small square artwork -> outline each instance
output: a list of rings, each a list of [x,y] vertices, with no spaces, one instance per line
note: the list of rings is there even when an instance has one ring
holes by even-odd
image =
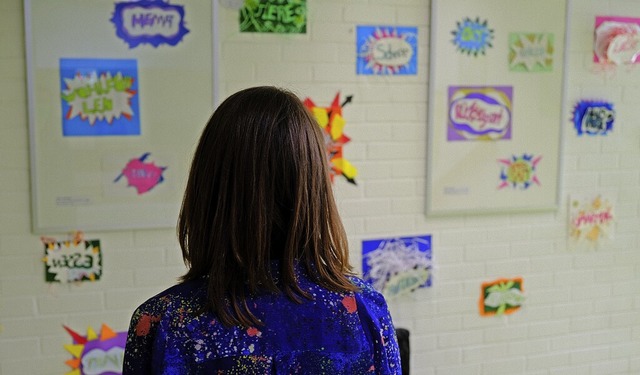
[[[362,245],[363,257],[362,262],[364,279],[372,284],[375,289],[390,297],[407,294],[417,289],[431,286],[432,280],[432,259],[431,234],[421,236],[380,239],[363,241]]]

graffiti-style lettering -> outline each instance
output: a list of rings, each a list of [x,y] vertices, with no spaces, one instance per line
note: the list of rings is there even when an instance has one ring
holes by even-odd
[[[285,33],[306,33],[306,0],[251,0],[246,2],[240,13],[240,32],[246,32]]]
[[[114,14],[111,20],[116,27],[116,32],[117,36],[129,44],[129,48],[134,48],[141,44],[150,44],[154,47],[164,44],[174,46],[178,44],[189,31],[185,26],[185,11],[183,6],[173,5],[163,2],[148,0],[116,3]]]
[[[449,94],[450,103],[448,141],[462,140],[488,140],[511,139],[511,129],[512,87],[449,87]]]

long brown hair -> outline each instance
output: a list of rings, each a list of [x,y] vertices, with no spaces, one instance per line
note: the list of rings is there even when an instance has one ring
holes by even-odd
[[[335,203],[328,171],[328,165],[322,132],[312,116],[297,97],[288,91],[273,87],[254,87],[237,92],[226,99],[212,115],[202,134],[194,155],[183,201],[177,229],[183,257],[189,271],[182,277],[183,282],[208,276],[207,306],[224,324],[248,326],[262,323],[252,313],[246,302],[249,295],[264,292],[284,292],[290,298],[298,302],[312,297],[298,286],[295,273],[295,263],[299,264],[314,281],[328,289],[338,292],[346,292],[358,289],[346,277],[352,271],[348,261],[348,245],[346,235]],[[271,271],[271,260],[280,260],[279,283],[274,281]]]

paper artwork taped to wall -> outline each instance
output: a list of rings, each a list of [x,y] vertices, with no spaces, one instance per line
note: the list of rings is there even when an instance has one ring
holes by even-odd
[[[537,174],[539,164],[543,156],[538,156],[531,154],[524,153],[521,155],[513,155],[509,158],[501,159],[497,159],[500,165],[499,182],[498,189],[503,189],[509,187],[513,189],[527,190],[530,187],[534,185],[540,186],[541,184]]]
[[[136,60],[116,59],[60,59],[60,75],[63,136],[97,136],[140,135],[140,124],[138,104],[138,76]]]
[[[449,108],[447,136],[447,141],[463,141],[476,140],[483,141],[506,140],[511,139],[512,131],[513,87],[509,86],[449,86],[448,91],[448,98]]]
[[[523,286],[523,278],[506,279],[505,278],[483,283],[481,287],[481,294],[479,304],[480,315],[485,316],[499,316],[505,314],[510,314],[520,309],[525,300]]]
[[[357,26],[357,67],[356,72],[360,75],[415,75],[417,72],[417,27],[379,26]]]
[[[451,32],[453,36],[452,43],[456,46],[458,51],[467,55],[476,57],[479,55],[485,55],[487,49],[493,47],[492,43],[494,36],[494,30],[488,27],[488,20],[482,20],[482,22],[478,16],[474,19],[468,18],[464,18],[463,20],[456,23],[456,28]]]
[[[102,274],[102,254],[99,240],[86,240],[77,237],[77,238],[64,241],[59,241],[49,238],[43,238],[45,257],[42,259],[45,264],[45,278],[46,282],[57,283],[62,283],[88,281],[94,281],[99,280]]]
[[[588,197],[575,195],[570,198],[569,217],[569,236],[574,244],[586,243],[587,244],[596,245],[603,239],[609,239],[613,237],[614,214],[612,203],[606,198],[600,195]]]
[[[612,103],[604,101],[581,100],[575,106],[573,112],[573,123],[578,136],[587,135],[595,136],[596,135],[606,135],[613,130],[615,115],[615,111]]]
[[[508,58],[510,70],[518,72],[550,72],[553,68],[554,40],[554,35],[550,33],[509,33],[509,54]]]
[[[419,288],[430,287],[432,283],[432,258],[431,235],[371,240],[362,241],[362,256],[363,278],[372,284],[374,288],[388,297],[393,297],[410,293]]]
[[[342,110],[344,106],[352,101],[352,96],[348,96],[341,104],[340,99],[340,93],[337,93],[333,101],[329,107],[319,107],[309,98],[304,99],[304,104],[313,114],[323,131],[327,156],[330,163],[330,168],[331,180],[334,181],[335,176],[343,176],[349,183],[356,184],[355,179],[357,175],[357,170],[348,160],[343,157],[343,146],[351,140],[345,135],[343,131],[346,121],[342,116]]]
[[[164,44],[171,46],[177,45],[189,31],[185,25],[185,6],[169,4],[167,0],[139,0],[115,3],[115,8],[111,21],[115,25],[116,35],[127,43],[130,49],[135,48],[141,44],[151,44],[154,48]]]
[[[296,34],[305,34],[307,27],[307,13],[306,0],[245,0],[244,5],[240,11],[240,31],[245,32],[268,33]]]
[[[108,326],[103,324],[99,333],[96,333],[93,328],[89,327],[86,335],[82,335],[65,326],[62,326],[73,339],[73,344],[65,344],[64,348],[74,357],[64,362],[73,370],[66,375],[117,375],[122,374],[123,368],[124,352],[127,336],[127,332],[116,332]]]
[[[115,178],[114,183],[118,183],[123,177],[127,179],[127,186],[135,188],[138,195],[145,194],[164,181],[163,173],[168,168],[165,166],[161,167],[156,165],[155,162],[145,162],[151,153],[144,153],[141,157],[132,159],[128,162],[119,175]]]
[[[595,23],[595,30],[594,51],[593,62],[600,64],[611,64],[615,65],[634,64],[640,63],[640,18],[622,17],[613,17],[597,16]]]

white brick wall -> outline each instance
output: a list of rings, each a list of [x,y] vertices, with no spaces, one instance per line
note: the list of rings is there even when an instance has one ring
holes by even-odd
[[[640,68],[625,70],[607,76],[591,71],[591,50],[594,16],[610,14],[640,17],[640,5],[637,0],[571,0],[569,33],[566,114],[578,99],[592,97],[615,101],[618,117],[613,134],[600,138],[577,138],[566,120],[564,127],[561,205],[559,212],[439,218],[428,218],[424,216],[429,0],[307,0],[310,16],[307,36],[243,35],[237,32],[237,12],[221,7],[221,74],[220,91],[222,98],[241,88],[261,84],[278,84],[310,97],[319,105],[328,105],[337,91],[355,98],[344,111],[351,143],[345,146],[345,155],[360,169],[356,187],[337,179],[335,189],[350,241],[352,262],[359,269],[361,240],[382,237],[433,234],[435,268],[433,288],[389,302],[396,325],[411,329],[411,374],[510,374],[551,375],[640,374],[640,126],[636,123],[640,115]],[[122,231],[86,234],[101,239],[104,256],[104,277],[94,284],[48,286],[44,282],[41,245],[37,236],[30,234],[28,153],[22,0],[0,1],[0,308],[0,375],[66,373],[69,356],[62,346],[71,341],[62,328],[63,323],[79,331],[105,323],[117,330],[126,330],[131,312],[144,299],[172,284],[184,270],[173,230]],[[405,77],[368,77],[355,75],[355,26],[361,24],[413,25],[419,27],[418,75]],[[569,250],[566,237],[567,196],[580,192],[591,193],[604,192],[615,198],[616,236],[595,250]],[[482,282],[496,278],[522,276],[527,299],[522,310],[503,318],[481,318],[476,309]]]

